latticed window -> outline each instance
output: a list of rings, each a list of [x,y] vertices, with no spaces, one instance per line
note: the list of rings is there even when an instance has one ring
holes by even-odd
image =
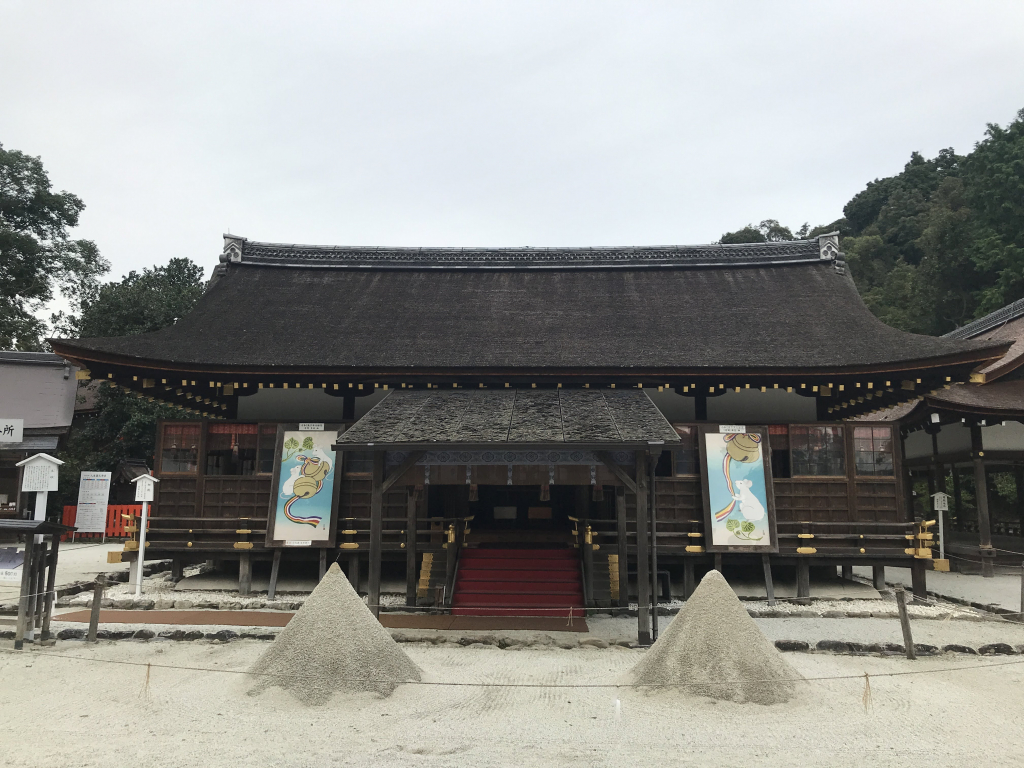
[[[160,469],[162,473],[195,473],[197,469],[201,425],[194,423],[168,423],[163,426],[163,441],[161,447]]]
[[[854,427],[854,450],[856,471],[858,475],[886,475],[890,476],[894,474],[892,429],[886,426]]]
[[[846,475],[844,436],[843,427],[827,425],[794,425],[789,428],[789,443],[791,459],[792,476],[842,476]]]
[[[691,476],[699,474],[697,447],[697,427],[687,425],[675,425],[674,427],[680,438],[680,444],[673,448],[673,476]]]
[[[212,423],[208,425],[205,471],[207,475],[250,475],[256,472],[258,429],[257,424]]]
[[[260,426],[258,456],[258,472],[268,474],[272,473],[274,469],[274,461],[276,446],[277,426],[273,424],[265,424]]]

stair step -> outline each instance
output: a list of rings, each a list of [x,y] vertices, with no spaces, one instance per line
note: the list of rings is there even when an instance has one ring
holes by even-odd
[[[459,580],[478,581],[538,582],[578,583],[579,579],[578,573],[574,570],[541,571],[532,569],[505,570],[501,569],[483,569],[475,567],[460,566],[459,573]]]
[[[582,606],[583,598],[581,593],[569,594],[499,594],[501,595],[473,593],[468,594],[456,592],[453,599],[452,606],[505,606],[509,607],[528,606],[546,606],[557,607]]]
[[[524,607],[518,607],[513,611],[504,611],[499,609],[484,607],[454,607],[450,610],[452,615],[500,617],[537,617],[560,618],[568,623],[568,606],[563,610],[539,609]],[[577,610],[575,617],[578,622],[584,618],[582,610]]]
[[[537,561],[528,559],[503,558],[499,559],[464,559],[460,560],[460,569],[465,568],[496,570],[536,570],[544,572],[559,571],[579,571],[579,560]]]
[[[577,551],[573,548],[541,549],[518,549],[514,548],[490,549],[476,549],[468,548],[462,550],[461,557],[465,559],[524,558],[539,560],[574,560],[578,559]]]
[[[521,583],[461,581],[456,586],[456,594],[582,594],[577,583],[565,582],[539,582]]]

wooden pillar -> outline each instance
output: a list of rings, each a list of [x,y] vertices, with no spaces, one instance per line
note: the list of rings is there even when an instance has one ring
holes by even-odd
[[[651,641],[650,599],[650,576],[648,512],[649,492],[648,484],[647,457],[645,452],[637,451],[635,465],[635,481],[637,489],[636,497],[637,555],[638,621],[638,642],[642,645],[649,645]]]
[[[872,570],[873,588],[879,591],[883,591],[887,588],[885,578],[885,566],[873,566]]]
[[[251,556],[249,552],[244,552],[240,555],[239,564],[239,592],[240,596],[246,596],[251,594],[252,570]]]
[[[24,638],[28,632],[28,623],[30,619],[30,598],[33,569],[34,565],[35,535],[27,534],[25,538],[25,548],[23,556],[22,575],[20,590],[19,605],[14,646],[16,650],[22,650]]]
[[[358,594],[361,585],[360,558],[358,552],[351,552],[348,559],[348,572],[347,574],[354,591]]]
[[[171,565],[171,575],[173,580],[177,581],[183,579],[183,562],[181,558],[172,558]]]
[[[51,536],[52,544],[50,554],[46,564],[48,568],[46,580],[44,611],[40,640],[49,640],[49,629],[55,597],[55,583],[60,535],[54,532]]]
[[[380,585],[382,548],[382,519],[383,491],[382,487],[384,470],[385,455],[383,451],[374,451],[373,458],[370,515],[369,567],[368,576],[368,604],[375,617],[379,616]]]
[[[927,598],[926,575],[926,561],[919,559],[915,559],[911,565],[912,589],[915,603],[923,603]]]
[[[36,544],[36,549],[33,561],[33,574],[31,592],[30,628],[33,630],[33,640],[38,636],[34,635],[34,630],[40,626],[41,620],[43,597],[42,593],[45,583],[45,569],[47,550],[47,545],[45,540]],[[37,540],[43,537],[37,534]]]
[[[975,422],[971,424],[972,458],[974,470],[976,503],[977,507],[979,535],[979,548],[982,564],[982,575],[986,578],[994,577],[993,559],[994,553],[991,540],[991,527],[989,511],[987,475],[984,463],[984,455],[981,425]]]
[[[278,548],[274,550],[271,574],[268,589],[268,600],[275,599],[282,553],[282,549]]]
[[[343,409],[342,420],[347,422],[355,420],[355,395],[345,395],[343,398]]]
[[[417,598],[418,577],[417,566],[418,562],[417,543],[417,515],[419,494],[415,487],[409,487],[407,495],[406,545],[406,606],[415,606]]]
[[[583,531],[582,551],[583,559],[584,581],[584,598],[585,606],[590,607],[596,607],[596,602],[594,596],[594,558],[592,530],[588,519],[581,519],[580,524],[584,526]]]
[[[619,607],[629,607],[628,557],[628,540],[626,514],[626,490],[624,486],[615,486],[615,505],[617,529],[617,541],[619,588]]]
[[[706,394],[697,394],[694,396],[695,414],[695,421],[707,421],[707,403],[708,399]]]
[[[319,566],[318,570],[319,574],[319,580],[323,580],[327,569],[327,549],[322,547],[319,551]]]
[[[691,557],[685,557],[683,565],[684,570],[683,595],[684,600],[688,600],[692,594],[695,588],[695,578],[694,559]]]
[[[1014,465],[1014,472],[1016,505],[1019,518],[1020,534],[1024,538],[1024,465]]]
[[[809,561],[804,558],[800,558],[797,562],[797,598],[801,598],[795,602],[799,604],[810,605],[810,599]]]
[[[652,614],[652,640],[656,641],[659,635],[658,603],[660,592],[658,580],[657,514],[656,466],[661,454],[661,450],[651,450],[648,460],[649,497],[650,495],[649,511],[651,574]]]
[[[843,580],[849,581],[853,581],[853,566],[849,565],[842,565],[841,568],[841,576]]]
[[[958,466],[954,464],[951,466],[953,485],[953,496],[954,510],[958,521],[958,525],[962,525],[963,517],[963,502],[962,495],[960,471]],[[946,532],[948,539],[948,529]]]
[[[770,556],[763,553],[762,558],[766,590],[766,594],[769,606],[775,606],[775,597],[773,581],[770,562]]]

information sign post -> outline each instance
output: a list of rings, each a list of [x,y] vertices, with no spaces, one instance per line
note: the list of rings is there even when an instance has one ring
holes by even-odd
[[[932,495],[934,506],[934,510],[937,514],[939,539],[940,560],[945,561],[945,556],[944,545],[945,541],[944,536],[944,520],[945,514],[948,510],[948,503],[949,495],[943,492],[937,492]]]
[[[89,472],[83,471],[80,476],[80,484],[78,496],[75,525],[79,533],[101,533],[105,542],[107,510],[112,472]]]
[[[147,474],[134,478],[131,482],[136,483],[136,490],[135,501],[142,501],[142,510],[139,522],[139,547],[137,559],[135,597],[141,597],[148,521],[148,504],[154,500],[155,485],[160,481],[151,475]]]
[[[36,492],[34,519],[38,521],[45,521],[48,491],[58,491],[58,467],[62,465],[63,461],[44,453],[38,453],[16,464],[22,471],[21,491],[25,493]],[[42,535],[36,535],[35,542],[39,544],[42,540]]]

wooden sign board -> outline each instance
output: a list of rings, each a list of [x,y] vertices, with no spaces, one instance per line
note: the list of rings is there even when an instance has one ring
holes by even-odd
[[[704,425],[699,428],[702,483],[705,519],[705,547],[707,552],[746,552],[777,553],[778,549],[770,451],[767,428],[735,425]]]
[[[343,424],[307,423],[278,424],[271,498],[268,514],[266,547],[300,547],[329,548],[335,545],[338,505],[341,483],[341,458],[333,449],[338,433],[343,430]]]

